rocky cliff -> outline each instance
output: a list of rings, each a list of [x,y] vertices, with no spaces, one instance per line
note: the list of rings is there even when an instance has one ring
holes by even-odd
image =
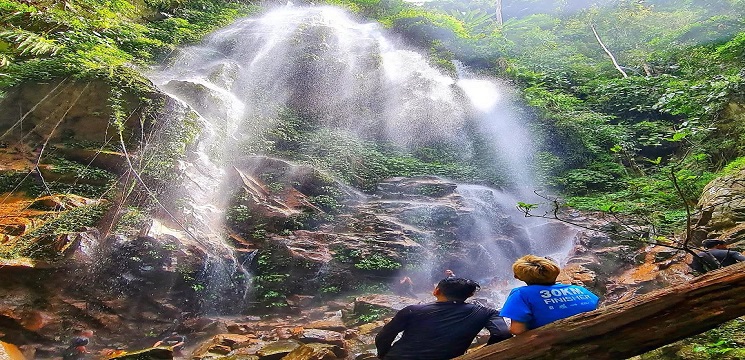
[[[510,270],[501,265],[526,252],[559,251],[563,239],[570,239],[562,281],[584,283],[611,303],[687,278],[685,255],[613,237],[614,227],[599,214],[568,213],[571,220],[599,230],[584,230],[559,222],[523,218],[513,207],[489,202],[488,227],[482,223],[484,200],[500,196],[498,190],[463,185],[435,176],[389,178],[364,194],[310,165],[264,156],[247,155],[229,164],[219,186],[228,202],[221,213],[173,189],[208,186],[191,178],[200,126],[197,115],[179,102],[151,89],[147,93],[113,94],[107,84],[62,81],[51,84],[22,86],[4,98],[2,108],[18,108],[0,115],[2,133],[1,204],[0,338],[42,358],[56,355],[73,329],[97,329],[95,350],[147,347],[162,335],[175,330],[206,341],[193,351],[201,357],[232,356],[274,358],[341,358],[367,352],[379,320],[404,304],[427,300],[432,285],[446,268],[483,282],[482,299],[495,306],[510,286]],[[701,199],[702,215],[697,225],[710,236],[739,238],[741,173],[714,181]],[[380,295],[351,301],[349,295],[389,294],[403,274],[414,278],[419,300]],[[207,222],[204,217],[221,217],[219,232],[207,233],[193,224]],[[111,111],[111,97],[119,98],[121,117]]]

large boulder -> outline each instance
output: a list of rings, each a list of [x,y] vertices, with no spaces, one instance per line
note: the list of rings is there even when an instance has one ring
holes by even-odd
[[[295,340],[282,340],[271,343],[265,346],[259,350],[256,354],[260,360],[277,360],[281,359],[289,354],[296,349],[302,346],[303,344]]]
[[[297,348],[281,359],[284,360],[333,360],[338,358],[333,352],[334,345],[312,343],[310,344],[306,344]]]
[[[694,231],[696,244],[700,244],[703,239],[721,237],[739,241],[745,238],[745,202],[745,168],[730,174],[717,178],[705,186],[698,203],[699,212],[694,219],[695,223]]]
[[[301,342],[306,344],[315,343],[325,344],[333,346],[329,349],[338,357],[343,358],[348,355],[347,344],[344,338],[344,334],[335,331],[316,329],[305,329],[295,337]]]
[[[353,311],[349,316],[349,322],[357,324],[368,323],[392,315],[407,306],[421,303],[418,299],[393,295],[377,294],[373,294],[355,298],[354,307]]]
[[[111,85],[103,80],[78,81],[66,79],[62,80],[40,83],[27,82],[9,91],[0,101],[0,108],[7,109],[12,108],[17,111],[0,111],[0,134],[17,125],[19,113],[24,115],[22,125],[24,130],[33,129],[25,138],[34,141],[47,138],[50,145],[62,143],[91,143],[98,144],[117,143],[119,134],[111,129],[112,108],[108,100],[111,93]],[[133,114],[127,118],[124,126],[131,131],[124,132],[125,142],[129,143],[130,137],[138,137],[143,131],[139,120],[143,110],[138,107],[140,94],[120,94],[124,113]],[[148,88],[149,84],[141,77],[133,79],[132,88],[142,84],[142,89]],[[19,131],[8,131],[9,136],[26,133]]]

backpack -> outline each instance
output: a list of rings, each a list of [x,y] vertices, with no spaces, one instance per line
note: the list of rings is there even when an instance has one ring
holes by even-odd
[[[697,255],[702,267],[704,273],[707,272],[722,268],[722,263],[712,254],[708,251],[705,251]],[[727,255],[729,255],[729,251],[728,253]]]

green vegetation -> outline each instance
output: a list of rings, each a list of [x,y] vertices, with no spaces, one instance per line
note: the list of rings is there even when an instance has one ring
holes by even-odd
[[[129,206],[121,210],[121,215],[117,223],[115,231],[118,233],[127,234],[138,234],[146,223],[149,217],[146,211],[140,208]],[[162,246],[170,250],[175,250],[174,245],[169,244]]]
[[[287,281],[289,277],[286,267],[288,264],[277,249],[267,249],[259,254],[255,261],[255,272],[256,276],[253,277],[253,285],[254,295],[256,299],[263,307],[273,309],[287,307],[286,294],[290,293],[290,283]]]
[[[741,170],[745,163],[745,128],[742,124],[745,50],[745,4],[744,0],[688,1],[653,0],[503,1],[501,22],[495,15],[493,0],[436,0],[417,5],[399,0],[327,0],[374,19],[429,55],[430,63],[454,73],[456,59],[475,71],[508,79],[520,88],[522,97],[535,118],[531,125],[540,145],[533,165],[541,183],[566,197],[568,204],[579,209],[614,212],[650,221],[665,234],[680,231],[685,218],[684,205],[694,205],[704,185],[716,176]],[[259,9],[245,1],[205,0],[108,0],[40,1],[0,0],[0,95],[17,84],[65,79],[105,81],[111,88],[109,99],[110,121],[125,139],[136,139],[125,126],[129,110],[142,106],[151,110],[163,105],[147,98],[151,87],[135,69],[166,59],[177,46],[196,41],[215,28]],[[472,155],[464,155],[452,144],[429,144],[410,149],[362,138],[352,133],[321,128],[319,120],[285,108],[260,137],[242,145],[245,152],[275,155],[315,166],[359,189],[372,192],[381,180],[393,176],[441,175],[459,181],[503,185],[503,177],[484,149],[489,139],[470,138],[476,146]],[[52,159],[52,174],[79,174],[73,182],[61,179],[43,185],[38,177],[9,171],[0,174],[1,191],[19,189],[34,196],[48,191],[102,197],[113,179],[112,174],[62,159]],[[172,169],[199,131],[194,113],[184,121],[157,124],[165,140],[142,151],[143,176],[148,183],[163,185],[179,181]],[[257,275],[254,280],[257,299],[267,307],[286,307],[288,270],[281,266],[281,256],[268,249],[256,259]],[[105,211],[105,204],[66,210],[20,240],[23,245],[33,237],[51,237],[94,224]],[[363,271],[390,271],[401,268],[400,262],[380,254],[367,255],[357,250],[337,249],[333,259]],[[691,350],[702,356],[740,356],[730,331],[743,331],[739,324],[710,334]],[[309,197],[310,202],[332,215],[341,209],[339,194],[329,191]],[[246,205],[236,202],[227,215],[231,225],[248,222],[252,214]],[[122,214],[122,228],[136,228],[145,218],[136,207]],[[312,227],[305,213],[291,222],[286,230]],[[249,236],[258,241],[266,240],[267,232],[261,224],[251,227]],[[424,224],[439,219],[432,214],[411,214],[411,223]],[[34,254],[52,247],[37,248],[30,244],[18,247],[15,255]],[[595,31],[621,66],[615,67],[592,31]],[[343,289],[337,284],[325,284],[323,293],[338,293]],[[288,188],[286,183],[268,182],[274,193]],[[192,291],[204,291],[204,284],[192,283]],[[435,189],[421,188],[421,195],[435,194]],[[359,320],[369,320],[380,314],[362,314]],[[142,103],[127,103],[132,96]]]
[[[86,227],[94,226],[109,208],[109,203],[81,206],[68,210],[60,211],[53,215],[49,215],[50,219],[46,221],[40,226],[15,240],[12,247],[0,247],[0,258],[15,258],[21,256],[38,259],[57,260],[61,255],[67,245],[65,241],[58,241],[57,236],[74,232],[81,231]],[[74,241],[71,237],[68,241]]]
[[[680,228],[683,202],[674,189],[672,175],[684,188],[685,201],[694,203],[704,184],[721,171],[725,173],[740,165],[726,165],[745,155],[745,131],[729,104],[743,101],[742,91],[745,80],[741,65],[745,56],[745,35],[742,31],[745,5],[741,0],[709,2],[677,2],[664,0],[630,1],[591,0],[572,2],[554,2],[541,0],[505,1],[502,5],[503,24],[497,21],[494,1],[471,1],[434,0],[419,6],[399,1],[334,0],[349,8],[376,19],[393,31],[404,35],[408,41],[429,53],[432,63],[449,69],[450,60],[457,59],[474,69],[513,79],[523,90],[523,97],[538,116],[532,128],[543,139],[533,167],[545,185],[568,196],[569,204],[587,210],[606,210],[661,220],[655,224],[669,231]],[[627,74],[615,68],[593,33],[593,27]],[[473,181],[483,176],[465,176],[447,175],[457,179]]]
[[[366,254],[359,250],[346,248],[340,245],[338,245],[333,247],[333,259],[341,263],[348,264],[352,264],[357,269],[375,271],[389,271],[401,268],[401,263],[385,255],[377,253],[371,254]]]
[[[322,169],[353,186],[368,191],[374,190],[376,186],[381,180],[395,176],[441,175],[461,181],[484,182],[492,184],[501,184],[501,177],[491,166],[482,166],[485,160],[474,157],[466,158],[459,156],[456,148],[445,145],[418,148],[413,151],[399,148],[390,144],[381,144],[342,130],[320,129],[312,125],[316,119],[303,119],[297,115],[284,111],[277,120],[278,126],[261,135],[261,139],[244,145],[244,150],[248,153],[263,153],[284,157]],[[291,129],[289,134],[277,129]],[[298,124],[305,124],[300,129]]]
[[[380,254],[372,254],[361,259],[357,261],[354,265],[354,267],[359,269],[366,270],[393,270],[398,269],[402,266],[400,263],[390,258]]]
[[[745,333],[745,320],[739,318],[722,325],[712,330],[677,343],[672,344],[650,352],[640,356],[640,360],[653,359],[657,360],[674,359],[709,360],[733,360],[745,357],[745,350],[743,347],[742,333]]]
[[[0,0],[0,90],[27,81],[48,81],[56,78],[109,79],[116,83],[126,84],[132,81],[130,75],[137,75],[126,69],[132,65],[145,65],[163,59],[179,45],[196,41],[212,30],[228,23],[237,17],[254,12],[256,8],[238,1],[202,0],[177,1],[155,0],[114,0],[36,1],[32,3],[15,0]]]
[[[392,315],[393,311],[385,308],[368,307],[364,309],[359,311],[352,314],[350,321],[353,325],[356,325],[368,323],[376,321],[388,316]]]

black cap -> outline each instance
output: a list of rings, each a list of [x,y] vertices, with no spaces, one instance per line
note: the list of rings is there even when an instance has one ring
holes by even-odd
[[[724,245],[726,244],[725,241],[716,239],[707,239],[702,242],[702,245],[706,248],[712,248],[719,245]]]

